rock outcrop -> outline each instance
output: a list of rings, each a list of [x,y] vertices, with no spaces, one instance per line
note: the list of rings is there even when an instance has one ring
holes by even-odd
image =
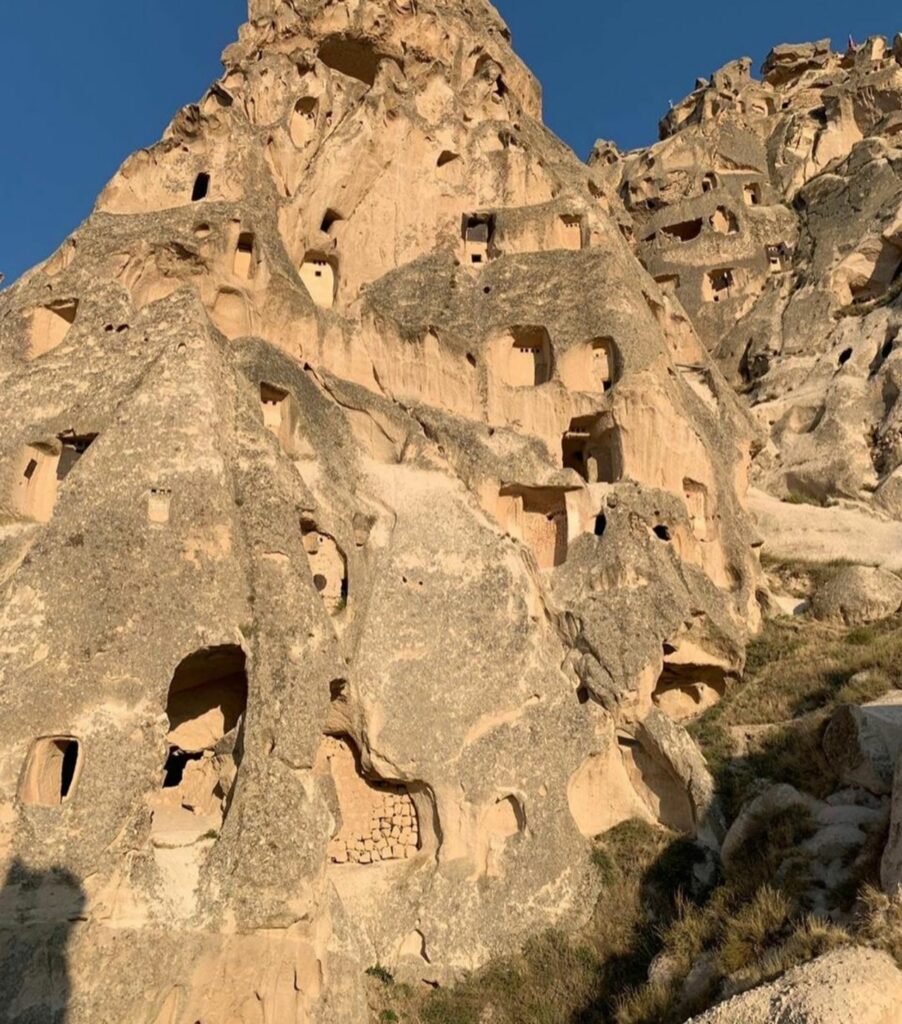
[[[860,625],[884,619],[896,613],[902,603],[902,578],[884,568],[856,565],[841,568],[826,584],[817,590],[811,607],[816,618],[851,626]]]
[[[584,919],[598,890],[587,838],[635,815],[718,841],[711,779],[683,724],[719,698],[741,669],[746,632],[757,625],[755,536],[742,503],[755,430],[669,287],[641,269],[620,230],[625,218],[602,182],[542,126],[538,84],[512,51],[507,30],[489,3],[250,0],[250,21],[224,55],[225,74],[197,104],[179,112],[160,143],[126,160],[86,222],[51,258],[0,295],[1,459],[0,756],[0,970],[9,1021],[26,1021],[65,1004],[68,1022],[361,1022],[363,969],[378,962],[406,977],[441,983],[545,927]],[[762,222],[792,247],[795,215],[782,209]]]
[[[748,58],[729,63],[673,108],[661,124],[662,141],[649,149],[622,156],[606,142],[597,145],[591,162],[597,174],[619,191],[631,220],[636,252],[674,304],[683,307],[726,376],[745,392],[768,441],[756,458],[754,477],[769,493],[821,502],[840,498],[865,500],[897,519],[900,506],[899,341],[902,271],[902,42],[898,36],[892,46],[879,37],[839,54],[825,42],[776,48],[765,61],[762,80],[753,79]]]
[[[823,743],[825,753],[840,780],[846,785],[860,786],[877,795],[888,795],[892,789],[895,766],[902,751],[902,690],[893,690],[879,700],[860,705],[843,705],[833,715],[825,731]]]
[[[881,864],[881,883],[886,893],[896,897],[902,890],[902,756],[896,763],[892,790],[890,828],[886,846],[883,853]]]
[[[853,1019],[857,1024],[891,1024],[897,1019],[899,1002],[902,998],[902,973],[888,954],[862,948],[849,948],[831,952],[810,963],[789,971],[783,978],[730,999],[701,1016],[692,1018],[691,1024],[814,1024],[845,1024]]]

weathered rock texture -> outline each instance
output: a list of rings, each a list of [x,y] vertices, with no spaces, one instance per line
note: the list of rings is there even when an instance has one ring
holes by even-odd
[[[746,630],[756,622],[754,537],[742,507],[753,428],[670,292],[641,269],[612,216],[604,185],[540,124],[540,92],[487,1],[251,0],[250,21],[224,55],[225,77],[176,117],[160,143],[131,157],[101,195],[94,214],[57,253],[0,296],[0,506],[0,650],[0,850],[6,881],[0,900],[2,1020],[27,1021],[66,1003],[70,1024],[362,1021],[362,970],[377,961],[416,980],[444,981],[550,925],[582,919],[597,893],[586,838],[636,814],[719,841],[710,776],[681,723],[717,700],[741,667]]]
[[[902,36],[891,46],[878,37],[838,55],[827,42],[775,48],[764,64],[762,81],[751,78],[748,58],[728,64],[672,109],[661,125],[662,141],[647,150],[621,156],[611,144],[598,143],[591,162],[597,174],[618,190],[634,224],[626,226],[639,256],[661,287],[682,305],[728,379],[744,389],[769,442],[755,460],[755,478],[771,494],[819,500],[841,497],[871,501],[895,517],[899,515],[902,453],[899,394],[902,275]]]
[[[882,568],[857,565],[851,565],[841,569],[824,585],[816,592],[811,607],[816,618],[850,626],[859,625],[884,619],[896,613],[902,603],[902,580],[895,574]]]
[[[898,1019],[898,1009],[902,994],[902,973],[887,953],[861,948],[836,950],[787,973],[783,978],[728,1000],[702,1016],[693,1018],[691,1024],[821,1024],[842,1024],[854,1020],[858,1024],[891,1024]]]

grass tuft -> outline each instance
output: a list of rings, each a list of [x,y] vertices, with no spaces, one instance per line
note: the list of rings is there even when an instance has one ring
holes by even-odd
[[[396,984],[384,967],[371,968],[370,998],[374,1022],[388,1024],[677,1024],[703,1011],[724,994],[749,988],[854,939],[888,951],[902,967],[902,894],[894,901],[875,888],[886,828],[875,828],[852,865],[849,880],[832,894],[833,904],[847,912],[857,905],[860,912],[852,933],[809,914],[810,862],[800,847],[815,831],[809,814],[794,808],[757,822],[732,860],[727,875],[700,886],[709,857],[695,842],[639,820],[625,822],[594,840],[589,856],[602,892],[588,924],[572,936],[551,930],[533,938],[518,954],[500,957],[446,989]],[[689,727],[714,773],[726,817],[732,821],[744,803],[771,782],[785,782],[821,798],[839,785],[822,753],[822,734],[831,713],[843,703],[862,703],[902,684],[902,615],[880,623],[848,630],[805,619],[773,619],[750,644],[744,680]],[[769,568],[810,594],[845,563],[825,565],[793,564]]]

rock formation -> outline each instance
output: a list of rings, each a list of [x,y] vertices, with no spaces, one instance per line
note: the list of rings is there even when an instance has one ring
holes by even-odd
[[[779,980],[728,1000],[704,1015],[692,1019],[691,1024],[766,1024],[777,1021],[789,1024],[840,1024],[852,1020],[865,1024],[890,1024],[897,1019],[899,1002],[902,997],[902,973],[890,957],[884,953],[861,949],[836,951],[795,969]]]
[[[756,538],[743,504],[755,430],[685,313],[699,313],[639,241],[646,274],[622,234],[628,221],[609,188],[541,125],[540,91],[487,0],[250,0],[250,21],[224,55],[225,74],[198,103],[179,112],[160,143],[130,158],[100,196],[92,216],[53,256],[0,295],[0,369],[7,398],[0,413],[0,648],[0,938],[5,1020],[28,1021],[66,1005],[68,1023],[361,1022],[363,969],[380,962],[403,977],[443,983],[545,927],[583,919],[599,887],[588,861],[589,837],[634,815],[665,823],[715,846],[722,832],[705,763],[681,723],[718,700],[742,667],[745,636],[758,625]],[[800,213],[774,208],[764,146],[751,129],[710,170],[720,178],[693,203],[729,245],[774,242],[791,263]],[[892,176],[890,142],[858,144],[820,202],[838,202],[862,175],[875,204]],[[698,317],[703,337],[729,372],[737,343],[722,316]],[[845,317],[834,329],[884,331],[890,315],[876,291],[866,319]],[[861,214],[861,254],[896,237]],[[772,303],[807,300],[780,265]],[[812,158],[801,153],[779,181],[802,188]],[[829,111],[855,106],[858,65]],[[810,70],[775,95],[809,95]],[[865,391],[890,387],[889,355]],[[749,249],[749,280],[770,261]],[[886,90],[898,80],[898,66],[884,59]],[[873,126],[884,93],[873,79]],[[860,265],[840,279],[859,289]],[[700,272],[694,287],[723,288]]]
[[[902,35],[892,45],[877,37],[842,54],[832,52],[828,41],[776,48],[765,61],[762,81],[752,78],[750,59],[735,61],[705,80],[661,122],[661,142],[646,150],[621,156],[611,144],[598,143],[590,164],[621,195],[637,254],[661,287],[683,307],[727,378],[745,392],[768,442],[756,459],[753,479],[772,494],[822,502],[839,498],[864,500],[897,519],[900,505],[899,300],[902,288]]]

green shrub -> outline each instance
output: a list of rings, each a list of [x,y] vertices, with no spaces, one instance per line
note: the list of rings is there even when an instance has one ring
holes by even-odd
[[[616,876],[616,867],[613,859],[608,851],[603,846],[595,846],[590,855],[592,863],[596,870],[603,885],[607,885],[611,884]]]

